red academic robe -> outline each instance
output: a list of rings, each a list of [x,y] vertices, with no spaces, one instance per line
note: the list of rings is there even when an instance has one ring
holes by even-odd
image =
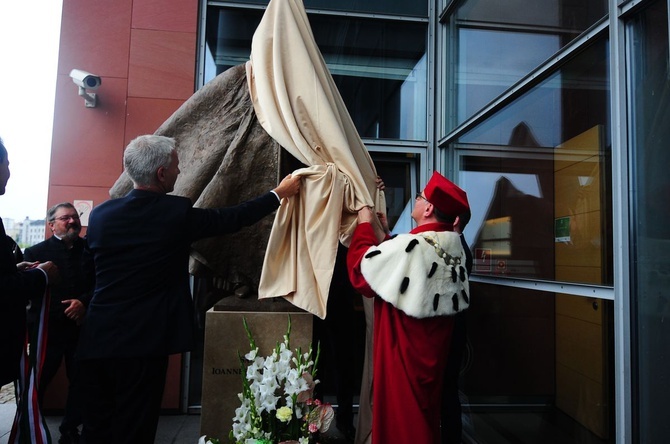
[[[374,297],[373,370],[373,415],[372,444],[436,444],[440,442],[440,412],[442,379],[451,341],[454,316],[439,316],[418,319],[411,317],[376,295],[361,273],[361,262],[368,248],[379,244],[370,223],[360,223],[354,232],[348,253],[347,262],[351,283],[365,297]],[[451,226],[444,224],[426,224],[412,230],[412,234],[427,231],[451,231]]]

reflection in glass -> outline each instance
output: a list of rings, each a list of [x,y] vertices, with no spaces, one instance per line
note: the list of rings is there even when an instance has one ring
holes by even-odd
[[[613,368],[611,364],[611,349],[613,342],[612,301],[477,283],[471,283],[472,302],[468,312],[467,346],[461,373],[462,400],[466,404],[464,430],[469,442],[504,443],[603,443],[616,442],[612,431],[614,410]]]
[[[455,86],[448,89],[455,92],[446,103],[449,122],[445,122],[447,131],[464,121],[587,29],[607,13],[607,1],[603,0],[583,2],[576,2],[564,0],[540,0],[532,2],[517,0],[501,2],[496,0],[462,1],[448,20],[449,36],[455,40],[445,47],[454,49],[455,55],[451,57],[450,69],[454,70],[449,76],[454,79]]]
[[[404,214],[404,210],[407,202],[413,201],[412,194],[416,186],[416,181],[418,164],[418,160],[415,156],[386,154],[371,153],[378,175],[383,179],[385,187],[384,191],[386,203],[387,220],[391,230],[397,230],[407,225],[408,221]],[[403,232],[409,231],[410,227]]]
[[[340,18],[329,16],[310,16],[310,21],[317,43],[361,137],[391,139],[425,140],[427,131],[427,112],[426,108],[427,74],[426,57],[427,25],[422,22],[390,21],[355,18]]]
[[[427,25],[423,22],[393,21],[323,15],[310,15],[309,19],[315,39],[360,135],[365,138],[425,140],[427,132],[427,109],[426,105],[427,77],[426,55]],[[263,14],[263,10],[245,10],[208,7],[205,64],[205,82],[229,68],[246,62],[249,58],[252,36]]]
[[[463,28],[459,32],[459,56],[456,75],[457,100],[456,107],[457,123],[461,123],[504,91],[546,59],[548,55],[556,52],[560,47],[559,37],[554,35],[537,34],[521,32]]]
[[[428,4],[427,0],[414,1],[400,0],[367,0],[363,1],[357,0],[304,0],[304,5],[306,9],[314,9],[338,11],[345,11],[365,13],[377,13],[401,15],[420,17],[426,17],[428,13]],[[235,3],[242,3],[258,5],[267,5],[270,0],[236,0]]]
[[[670,336],[670,253],[670,207],[667,202],[670,191],[670,175],[668,171],[670,164],[670,80],[667,1],[656,2],[633,18],[627,27],[626,40],[629,44],[630,62],[630,123],[632,175],[631,179],[632,225],[630,262],[632,279],[631,297],[632,323],[637,326],[633,345],[635,360],[634,371],[635,429],[634,442],[664,442],[670,434],[670,423],[667,419],[667,403],[670,398],[668,340]]]
[[[467,191],[473,214],[465,234],[475,257],[474,272],[481,274],[612,286],[611,190],[610,185],[611,168],[609,135],[607,41],[601,40],[573,59],[546,80],[458,139],[454,144],[460,154],[459,183]]]

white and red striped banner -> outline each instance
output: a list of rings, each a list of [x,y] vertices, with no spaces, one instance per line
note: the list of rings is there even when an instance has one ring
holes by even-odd
[[[48,316],[50,300],[50,293],[48,287],[43,298],[38,324],[27,328],[23,355],[20,365],[20,374],[18,382],[17,409],[8,443],[13,444],[51,444],[51,437],[45,420],[41,413],[38,398],[38,390],[42,367],[45,358],[48,335]]]

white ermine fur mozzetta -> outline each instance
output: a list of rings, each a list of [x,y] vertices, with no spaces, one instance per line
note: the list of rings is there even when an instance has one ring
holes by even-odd
[[[459,234],[452,232],[437,232],[431,231],[415,234],[403,234],[368,249],[361,264],[361,271],[365,279],[376,294],[386,301],[410,316],[420,318],[449,315],[465,310],[469,305],[469,284],[465,267],[465,255]]]

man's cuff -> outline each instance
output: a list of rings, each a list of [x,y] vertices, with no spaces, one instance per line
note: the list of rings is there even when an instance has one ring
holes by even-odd
[[[281,203],[281,199],[278,195],[274,190],[269,191],[274,194],[277,198],[279,202],[280,203]]]

